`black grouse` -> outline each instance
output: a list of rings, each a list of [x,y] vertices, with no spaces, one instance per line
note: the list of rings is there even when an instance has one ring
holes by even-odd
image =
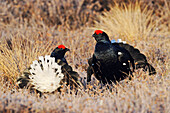
[[[97,42],[96,44],[94,53],[92,57],[88,60],[89,66],[87,70],[87,82],[91,81],[91,76],[93,73],[95,77],[104,84],[109,83],[116,83],[116,81],[119,81],[124,79],[130,75],[128,74],[132,74],[133,70],[136,68],[134,63],[138,64],[137,65],[137,68],[146,68],[147,66],[151,68],[149,70],[150,74],[155,73],[155,69],[147,62],[146,57],[142,54],[141,54],[139,50],[128,44],[120,43],[111,43],[108,36],[105,32],[100,30],[96,30],[93,36]]]
[[[69,51],[70,50],[63,45],[59,45],[59,46],[55,48],[51,54],[51,56],[39,57],[39,60],[37,61],[33,61],[33,63],[29,68],[25,70],[19,79],[17,80],[19,88],[30,87],[31,90],[37,90],[38,92],[45,93],[50,93],[55,91],[56,90],[60,91],[62,84],[63,86],[66,82],[66,85],[70,85],[71,89],[74,87],[79,87],[77,86],[82,85],[78,78],[80,78],[78,73],[74,71],[73,70],[71,66],[69,66],[64,56],[67,51]],[[53,60],[54,58],[54,62]]]

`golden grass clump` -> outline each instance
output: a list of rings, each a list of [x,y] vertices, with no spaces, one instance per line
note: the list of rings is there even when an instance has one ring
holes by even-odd
[[[111,10],[108,12],[104,12],[103,15],[99,15],[100,21],[96,21],[96,24],[93,26],[96,28],[105,30],[108,33],[112,36],[118,37],[121,38],[132,41],[133,40],[146,40],[146,41],[156,36],[163,37],[167,37],[170,35],[169,28],[169,20],[167,20],[165,21],[165,18],[168,19],[170,14],[169,6],[169,4],[162,6],[159,5],[159,18],[156,14],[158,14],[158,12],[156,10],[153,14],[153,8],[149,8],[147,4],[140,4],[143,2],[134,2],[136,3],[131,2],[128,4],[123,3],[119,4],[115,3],[115,6],[111,7]],[[160,23],[164,22],[166,23],[162,24]]]
[[[32,62],[34,60],[38,58],[38,56],[49,55],[52,50],[56,46],[54,42],[47,39],[49,38],[49,36],[43,36],[42,32],[46,32],[48,31],[44,30],[42,28],[40,33],[39,29],[29,28],[25,26],[20,26],[20,28],[16,26],[10,26],[6,27],[2,25],[0,29],[1,29],[2,32],[0,33],[1,35],[0,48],[0,71],[2,75],[15,81],[18,76],[22,73],[24,69],[28,68]],[[47,40],[49,41],[48,42],[47,44]]]

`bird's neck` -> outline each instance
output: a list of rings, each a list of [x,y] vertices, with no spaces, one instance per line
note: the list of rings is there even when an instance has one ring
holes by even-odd
[[[97,58],[98,59],[110,59],[107,61],[115,62],[110,60],[111,59],[116,59],[116,57],[117,57],[114,49],[112,45],[112,44],[107,41],[100,41],[99,43],[98,41],[95,47],[95,51],[94,54]]]
[[[97,43],[95,47],[95,53],[98,52],[104,52],[111,48],[111,43],[110,43],[107,41],[103,40],[98,42]]]
[[[68,64],[65,58],[63,57],[65,56],[55,56],[55,59],[56,63],[59,58],[62,62],[63,62],[67,64]]]
[[[65,57],[63,56],[59,55],[54,57],[57,59],[61,59]]]
[[[111,41],[109,40],[105,40],[101,39],[103,40],[98,40],[97,43],[102,43],[111,44]]]

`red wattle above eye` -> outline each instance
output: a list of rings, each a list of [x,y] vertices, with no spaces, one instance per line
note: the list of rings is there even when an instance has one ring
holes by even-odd
[[[58,48],[62,48],[65,49],[65,46],[63,45],[59,45]]]
[[[101,33],[102,35],[103,31],[99,30],[96,30],[95,32],[97,35]]]

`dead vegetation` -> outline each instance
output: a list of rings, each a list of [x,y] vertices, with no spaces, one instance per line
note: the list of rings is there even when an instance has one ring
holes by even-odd
[[[156,112],[154,113],[161,112],[167,113],[170,109],[170,90],[169,73],[170,63],[169,58],[170,54],[169,45],[170,45],[169,8],[170,3],[168,0],[154,1],[153,4],[150,0],[148,6],[148,1],[143,0],[139,3],[124,2],[120,2],[116,5],[112,0],[108,0],[105,4],[100,0],[51,0],[47,1],[33,0],[24,0],[20,1],[14,0],[1,0],[0,15],[0,96],[0,111],[7,112]],[[92,54],[94,50],[95,42],[91,35],[92,35],[94,31],[93,29],[102,29],[110,35],[111,39],[116,39],[121,38],[136,47],[147,56],[149,62],[156,68],[157,72],[156,76],[149,76],[141,70],[137,70],[134,74],[134,77],[131,81],[127,80],[120,82],[109,89],[105,86],[101,86],[94,78],[90,85],[86,85],[81,91],[80,89],[76,95],[74,91],[71,94],[63,92],[62,93],[46,94],[41,97],[35,94],[30,94],[28,89],[18,90],[16,84],[16,80],[22,71],[30,65],[32,61],[38,59],[39,56],[49,55],[56,46],[62,44],[71,49],[71,51],[66,54],[66,58],[71,66],[79,73],[81,77],[86,77],[87,60]],[[113,6],[108,6],[113,3]]]

